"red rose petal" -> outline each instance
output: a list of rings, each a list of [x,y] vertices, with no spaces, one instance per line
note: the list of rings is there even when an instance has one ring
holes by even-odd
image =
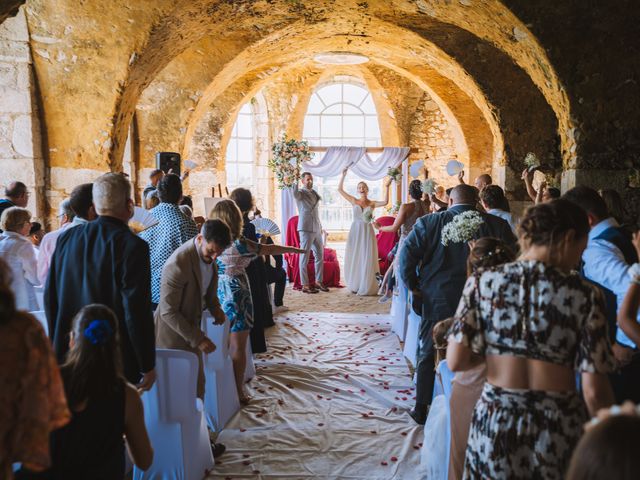
[[[394,456],[393,456],[389,459],[393,462],[397,462],[398,460],[398,458]]]
[[[243,458],[249,458],[250,456],[250,454],[243,454]]]
[[[255,475],[261,474],[260,473],[260,471],[258,470],[254,470],[251,472]]]
[[[242,432],[246,432],[246,429],[242,428],[240,428],[239,431]]]
[[[324,423],[318,423],[317,425],[320,427],[324,426]]]
[[[407,436],[408,435],[407,432],[401,432],[402,437],[403,436]]]
[[[370,431],[371,434],[377,434],[377,432],[375,431]]]
[[[243,463],[245,465],[250,465],[251,463],[251,461],[249,460],[244,460]]]
[[[381,465],[383,466],[387,466],[389,464],[385,461],[381,461]]]

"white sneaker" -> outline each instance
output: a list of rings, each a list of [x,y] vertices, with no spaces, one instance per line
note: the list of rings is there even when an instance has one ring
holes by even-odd
[[[277,306],[273,309],[273,313],[276,314],[277,314],[289,311],[290,310],[289,307],[282,305],[284,306]]]

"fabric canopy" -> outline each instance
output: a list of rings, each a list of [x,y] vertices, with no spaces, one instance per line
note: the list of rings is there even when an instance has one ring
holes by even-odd
[[[309,162],[303,163],[302,169],[320,177],[330,177],[340,175],[345,168],[349,168],[354,174],[365,180],[379,180],[385,177],[389,168],[398,168],[408,156],[410,151],[410,147],[384,147],[383,152],[375,161],[370,158],[365,147],[341,147],[328,147],[327,152],[317,163]],[[294,201],[291,189],[283,189],[281,207],[283,225],[286,225],[289,219],[296,214]],[[403,181],[403,199],[406,188]],[[403,167],[403,173],[407,168]]]

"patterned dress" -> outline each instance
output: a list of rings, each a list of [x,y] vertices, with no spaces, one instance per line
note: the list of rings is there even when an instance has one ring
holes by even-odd
[[[507,355],[544,361],[571,368],[577,372],[608,373],[615,369],[600,292],[586,283],[576,274],[565,274],[552,267],[536,261],[519,261],[479,272],[468,278],[448,340],[464,344],[478,355]],[[493,386],[487,382],[474,411],[466,454],[464,479],[562,479],[573,450],[581,434],[586,415],[584,403],[577,393],[509,389]]]
[[[246,274],[246,268],[257,255],[250,252],[242,239],[238,239],[217,258],[218,272],[218,295],[223,310],[231,325],[231,332],[251,330],[254,322],[254,311],[251,292],[248,278]]]

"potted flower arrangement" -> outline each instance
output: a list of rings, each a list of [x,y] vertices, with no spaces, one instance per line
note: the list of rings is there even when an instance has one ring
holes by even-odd
[[[373,222],[374,217],[374,213],[372,208],[370,207],[366,207],[368,208],[365,208],[362,214],[362,220],[366,223],[368,224]]]
[[[441,238],[442,245],[446,246],[450,243],[461,243],[468,242],[474,239],[484,221],[479,213],[474,210],[470,210],[455,216],[452,221],[445,225],[442,231]]]
[[[532,171],[537,169],[540,168],[541,164],[539,160],[535,154],[531,152],[527,153],[527,154],[524,159],[524,163],[527,168],[527,170],[531,172]]]
[[[428,195],[430,195],[435,194],[435,190],[437,186],[437,184],[434,179],[426,178],[422,183],[422,191]]]
[[[272,156],[267,163],[269,167],[275,175],[278,183],[278,188],[282,189],[291,187],[298,182],[300,173],[300,168],[303,162],[310,160],[312,156],[307,141],[300,141],[289,138],[284,134],[280,141],[274,143],[272,147]]]
[[[402,176],[401,170],[398,168],[394,167],[390,167],[387,172],[387,174],[393,181],[397,182]]]

